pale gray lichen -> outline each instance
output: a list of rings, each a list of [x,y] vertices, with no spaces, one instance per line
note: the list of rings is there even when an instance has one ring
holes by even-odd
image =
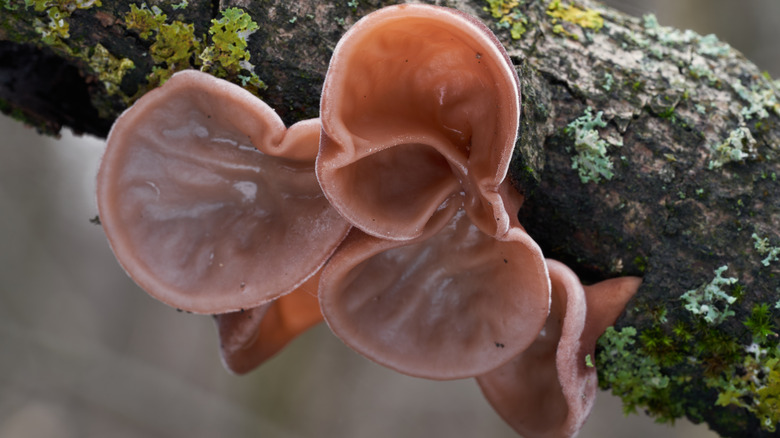
[[[647,14],[643,16],[644,27],[647,33],[657,38],[659,42],[665,45],[688,44],[700,37],[697,33],[691,30],[682,31],[671,27],[663,26],[659,24],[655,15],[653,14]]]
[[[755,154],[755,149],[756,141],[747,127],[742,126],[731,131],[727,139],[721,143],[711,148],[711,159],[708,165],[709,170],[722,167],[725,164],[731,162],[739,162]]]
[[[780,247],[771,246],[768,238],[761,238],[757,233],[753,233],[751,237],[755,240],[754,247],[760,255],[767,255],[761,262],[764,266],[769,266],[772,262],[780,260]]]
[[[730,53],[731,49],[729,45],[720,41],[714,34],[703,36],[691,30],[681,30],[666,26],[661,26],[654,14],[645,14],[643,20],[645,29],[648,34],[657,38],[659,42],[667,46],[676,45],[687,45],[696,41],[696,52],[701,55],[713,57],[719,57],[726,56]]]
[[[759,87],[758,85],[754,85],[749,89],[739,82],[736,82],[731,85],[738,94],[749,106],[743,107],[741,114],[747,119],[752,119],[754,116],[760,119],[769,117],[768,108],[780,116],[780,103],[777,98],[777,92],[773,86]]]
[[[690,73],[696,78],[705,78],[711,83],[717,82],[717,78],[715,74],[711,68],[706,64],[702,58],[697,58],[690,64],[689,69]]]
[[[731,49],[729,45],[720,41],[714,34],[710,34],[703,37],[699,40],[698,53],[703,55],[715,57],[720,57],[727,56]]]
[[[583,115],[567,125],[564,131],[574,137],[574,148],[576,153],[572,158],[572,168],[577,170],[582,183],[594,182],[598,183],[603,178],[610,180],[614,176],[613,169],[613,164],[607,155],[609,144],[600,135],[596,128],[606,127],[606,122],[602,120],[603,112],[599,111],[594,117],[592,113],[592,108],[588,107]],[[622,146],[622,140],[619,140],[614,146]]]
[[[731,316],[734,316],[735,312],[728,307],[735,302],[737,299],[722,288],[735,284],[738,280],[733,277],[722,277],[722,274],[728,269],[728,265],[724,265],[714,271],[715,277],[708,283],[702,285],[696,289],[690,290],[683,294],[680,298],[685,303],[684,308],[693,314],[701,317],[710,325],[716,325],[721,323]]]
[[[602,86],[604,90],[610,92],[614,84],[614,77],[608,72],[606,72],[604,78],[604,82]]]

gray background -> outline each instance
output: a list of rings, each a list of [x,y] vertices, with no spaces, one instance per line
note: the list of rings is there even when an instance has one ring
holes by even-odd
[[[149,298],[124,275],[111,254],[100,227],[88,222],[96,213],[94,202],[94,174],[104,146],[102,140],[64,135],[61,141],[42,137],[10,119],[0,117],[0,389],[0,438],[35,437],[369,437],[516,437],[491,410],[473,381],[434,382],[406,377],[376,366],[347,349],[322,326],[308,332],[258,371],[239,378],[228,374],[218,361],[216,336],[210,318],[179,313]],[[780,5],[776,0],[672,0],[660,1],[619,0],[606,2],[635,15],[654,10],[661,24],[717,34],[776,77],[780,74],[777,25]],[[619,400],[604,392],[580,437],[712,437],[705,427],[679,421],[673,428],[655,423],[643,415],[622,416]]]

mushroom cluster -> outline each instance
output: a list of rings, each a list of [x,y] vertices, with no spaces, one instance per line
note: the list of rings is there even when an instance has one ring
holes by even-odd
[[[197,71],[179,72],[161,87],[148,93],[116,120],[98,175],[98,210],[111,247],[123,268],[150,295],[178,309],[215,315],[224,365],[238,375],[252,370],[309,327],[323,320],[345,344],[376,362],[408,375],[441,380],[475,377],[489,402],[513,428],[526,437],[574,437],[591,409],[596,387],[595,369],[585,359],[593,354],[598,336],[613,323],[641,281],[630,276],[583,287],[576,275],[561,263],[547,259],[516,218],[523,199],[506,177],[520,122],[520,86],[513,64],[493,33],[474,17],[446,8],[411,4],[386,7],[364,17],[345,34],[334,51],[323,87],[319,119],[305,120],[286,128],[272,108],[238,86]]]

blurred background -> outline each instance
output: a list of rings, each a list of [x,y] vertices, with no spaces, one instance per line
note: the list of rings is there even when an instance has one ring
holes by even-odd
[[[474,381],[434,382],[402,376],[362,359],[335,339],[323,325],[311,330],[260,369],[245,377],[233,377],[222,368],[217,351],[217,340],[211,318],[180,313],[148,297],[129,280],[114,260],[100,227],[89,222],[96,215],[94,177],[104,143],[99,139],[70,136],[66,131],[60,140],[43,137],[13,120],[0,116],[0,367],[0,438],[45,437],[320,437],[516,437],[484,401]],[[613,0],[606,3],[636,16],[653,11],[661,24],[692,29],[701,34],[716,33],[776,78],[780,75],[779,38],[780,1],[772,0]],[[619,400],[604,392],[580,437],[681,437],[694,438],[715,437],[707,428],[680,421],[674,426],[658,425],[642,414],[624,417]]]

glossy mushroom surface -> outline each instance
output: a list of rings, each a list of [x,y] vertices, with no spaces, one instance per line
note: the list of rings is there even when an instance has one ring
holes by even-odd
[[[383,8],[364,17],[343,36],[333,54],[323,88],[321,107],[323,131],[317,165],[317,173],[324,192],[334,206],[348,221],[368,234],[391,240],[408,240],[422,235],[426,224],[438,209],[451,197],[462,197],[465,208],[474,223],[487,234],[499,237],[509,230],[509,219],[498,195],[499,185],[504,181],[517,134],[519,115],[519,81],[509,58],[490,30],[473,17],[454,10],[426,5],[408,4]]]
[[[261,100],[237,86],[195,70],[176,73],[165,85],[148,93],[119,117],[111,130],[98,175],[98,205],[101,221],[114,253],[125,270],[147,293],[174,307],[198,313],[222,313],[255,307],[295,290],[324,264],[350,227],[330,205],[320,189],[313,169],[320,127],[318,120],[303,121],[286,129],[278,115]]]
[[[585,359],[589,355],[593,361],[597,339],[618,317],[642,280],[635,277],[622,277],[583,287],[576,274],[560,262],[547,260],[552,288],[552,301],[550,315],[538,337],[530,347],[504,366],[477,378],[484,395],[502,418],[522,436],[530,438],[560,438],[576,436],[591,411],[598,387],[596,369]]]
[[[405,374],[439,380],[472,377],[492,370],[519,354],[532,343],[547,317],[549,297],[546,268],[539,249],[530,237],[519,229],[512,229],[505,240],[497,240],[481,232],[457,205],[449,205],[436,214],[422,236],[410,242],[391,241],[370,236],[354,229],[322,272],[320,297],[323,313],[332,331],[349,346],[372,360]]]

